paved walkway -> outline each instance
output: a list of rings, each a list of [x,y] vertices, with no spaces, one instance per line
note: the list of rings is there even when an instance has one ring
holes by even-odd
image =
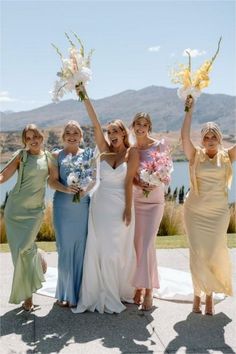
[[[128,305],[127,310],[118,315],[101,314],[95,313],[74,314],[68,309],[63,309],[53,304],[56,300],[43,296],[35,295],[35,303],[39,306],[34,313],[26,313],[18,306],[7,304],[11,285],[12,269],[10,253],[0,253],[1,300],[0,307],[1,333],[0,354],[17,353],[55,353],[98,354],[109,353],[114,354],[123,353],[127,354],[142,353],[195,353],[199,354],[212,353],[236,353],[236,299],[231,297],[224,300],[216,305],[216,316],[210,316],[198,315],[191,313],[191,304],[160,300],[155,300],[155,305],[152,311],[142,312],[134,305]],[[158,250],[159,265],[188,271],[188,251],[184,249],[177,249],[173,250]],[[47,253],[47,259],[49,266],[56,266],[57,260],[56,253]],[[236,249],[232,249],[231,254],[234,264],[234,288],[236,288]]]

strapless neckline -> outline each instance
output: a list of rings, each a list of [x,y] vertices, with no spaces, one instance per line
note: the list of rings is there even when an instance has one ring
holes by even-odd
[[[128,163],[125,161],[121,163],[115,168],[112,167],[106,160],[102,160],[101,163],[103,162],[107,162],[106,163],[111,169],[115,171],[116,170],[122,165],[125,163]]]

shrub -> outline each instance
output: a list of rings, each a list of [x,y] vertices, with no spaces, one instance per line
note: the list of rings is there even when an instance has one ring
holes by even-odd
[[[39,232],[37,236],[37,241],[55,241],[55,234],[53,225],[52,210],[52,202],[48,203],[46,207],[42,224]]]
[[[236,233],[236,203],[232,203],[229,205],[230,211],[230,219],[228,228],[227,233]]]
[[[165,205],[164,213],[159,229],[158,235],[162,236],[175,235],[181,235],[184,233],[183,224],[183,205],[178,204],[174,201],[167,201]]]

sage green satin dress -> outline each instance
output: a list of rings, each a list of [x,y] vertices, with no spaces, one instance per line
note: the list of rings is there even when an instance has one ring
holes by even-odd
[[[46,183],[48,175],[48,157],[47,152],[41,155],[31,155],[25,150],[21,150],[16,153],[13,158],[20,153],[21,159],[16,185],[10,192],[5,208],[4,213],[7,237],[11,253],[14,266],[14,271],[11,294],[8,302],[17,304],[31,297],[34,292],[41,288],[44,277],[40,258],[35,241],[43,219],[44,207],[44,200]]]

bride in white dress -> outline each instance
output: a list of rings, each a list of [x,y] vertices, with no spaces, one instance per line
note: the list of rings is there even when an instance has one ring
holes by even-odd
[[[138,151],[134,148],[130,148],[128,140],[128,133],[122,121],[116,120],[108,124],[107,129],[107,133],[108,141],[106,140],[94,109],[88,97],[84,103],[95,130],[95,139],[101,156],[100,171],[100,183],[97,189],[91,198],[87,241],[84,260],[82,285],[81,286],[79,301],[76,308],[72,309],[73,312],[78,313],[86,311],[94,311],[112,313],[119,313],[127,307],[121,302],[133,302],[134,290],[131,284],[135,268],[134,229],[134,214],[132,196],[133,179],[138,167]],[[87,98],[84,87],[81,85],[77,87],[77,92],[83,90]]]

